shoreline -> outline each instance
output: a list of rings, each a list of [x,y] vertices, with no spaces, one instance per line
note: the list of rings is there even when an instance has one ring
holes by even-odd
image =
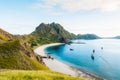
[[[81,70],[74,67],[68,65],[56,59],[51,59],[43,58],[43,61],[47,67],[51,70],[58,72],[59,72],[70,75],[76,77],[80,77],[87,78],[91,80],[96,80],[94,79],[99,78],[95,76],[86,72],[82,71]],[[50,47],[48,46],[53,46],[62,44],[64,43],[50,43],[52,44],[47,44],[40,46],[34,50],[34,52],[42,56],[47,56],[47,54],[45,54],[45,48]]]

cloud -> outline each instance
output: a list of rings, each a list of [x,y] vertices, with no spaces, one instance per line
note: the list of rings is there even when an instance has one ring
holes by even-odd
[[[33,4],[33,6],[31,7],[36,8],[54,8],[54,6],[59,4],[60,2],[59,1],[61,0],[37,0],[37,2]]]
[[[120,0],[37,0],[37,1],[33,6],[34,8],[38,8],[51,9],[55,9],[57,5],[58,7],[59,5],[59,9],[72,12],[77,12],[78,11],[85,10],[89,11],[92,10],[97,9],[103,12],[111,12],[120,10]]]
[[[53,11],[49,11],[49,15],[59,16],[60,15],[65,14],[63,12],[59,12]]]

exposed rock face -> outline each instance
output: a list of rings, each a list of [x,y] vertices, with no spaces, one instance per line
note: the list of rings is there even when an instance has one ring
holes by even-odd
[[[40,55],[36,55],[36,57],[37,61],[42,62],[40,63],[44,64],[42,57]]]

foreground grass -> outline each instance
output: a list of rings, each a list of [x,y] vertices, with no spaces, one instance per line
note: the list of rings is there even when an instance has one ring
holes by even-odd
[[[56,72],[50,71],[46,70],[48,71],[40,70],[36,71],[38,70],[34,71],[36,70],[31,71],[33,70],[0,70],[0,80],[86,80],[82,78],[77,78],[73,77],[63,74]]]

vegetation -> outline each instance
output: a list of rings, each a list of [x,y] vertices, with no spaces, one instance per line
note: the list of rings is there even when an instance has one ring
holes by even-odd
[[[100,37],[94,34],[83,34],[85,35],[78,34],[77,37],[77,39],[85,39],[89,40],[94,39],[100,39]]]
[[[36,30],[29,35],[27,36],[24,36],[26,40],[30,43],[32,47],[35,46],[45,44],[56,42],[65,42],[66,39],[75,39],[76,36],[72,33],[70,33],[64,29],[61,25],[53,22],[54,23],[48,24],[41,23],[36,29]],[[28,37],[29,36],[29,39]]]
[[[34,70],[32,69],[38,70],[43,69],[41,70],[45,69],[49,69],[41,63],[39,62],[35,59],[33,58],[35,58],[34,54],[30,53],[27,55],[28,52],[26,50],[20,43],[19,40],[15,40],[15,41],[8,42],[0,44],[0,69],[19,69]],[[29,54],[33,56],[32,57],[28,56]]]
[[[19,70],[1,70],[0,73],[0,80],[86,80],[82,78],[77,78],[73,77],[63,74],[57,72],[49,71],[39,70],[41,71],[37,70],[39,71],[32,71],[34,70],[29,71]]]
[[[1,29],[0,30],[0,69],[16,69],[31,70],[48,70],[48,69],[44,64],[40,55],[35,54],[29,44],[23,40],[25,38],[23,37],[17,36],[13,36],[13,35]]]
[[[5,37],[6,36],[0,35],[0,39],[6,41],[9,39]]]

